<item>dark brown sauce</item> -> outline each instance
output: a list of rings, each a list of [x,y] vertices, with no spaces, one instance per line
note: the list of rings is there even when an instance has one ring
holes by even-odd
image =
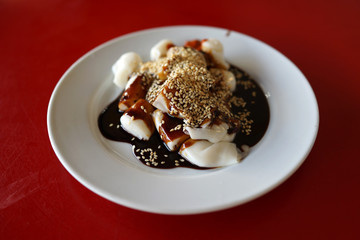
[[[143,76],[139,75],[141,76],[137,76],[133,83],[128,87],[122,95],[119,102],[120,104],[120,102],[129,108],[130,107],[139,99],[141,98],[145,98],[146,93],[147,89],[143,85]]]
[[[232,94],[238,97],[242,97],[246,103],[245,109],[251,113],[248,118],[253,120],[251,134],[247,135],[241,131],[236,134],[234,141],[238,148],[242,145],[254,146],[255,144],[259,142],[264,135],[268,127],[270,116],[269,106],[265,95],[260,86],[245,72],[237,67],[231,66],[230,71],[234,73],[234,75],[240,74],[242,76],[236,80],[241,82],[239,83],[250,82],[254,86],[247,89],[241,84],[238,83],[236,87],[236,91]],[[236,112],[243,110],[241,107],[233,107],[233,111]]]
[[[151,167],[167,169],[170,168],[181,167],[185,167],[197,169],[209,169],[194,165],[184,159],[176,152],[170,152],[164,144],[156,130],[151,138],[147,141],[140,140],[123,130],[120,124],[120,118],[123,113],[118,111],[118,104],[120,97],[117,97],[108,107],[103,110],[98,119],[99,128],[103,136],[110,140],[129,143],[134,146],[133,148],[135,156],[143,163]],[[234,141],[240,150],[242,145],[253,146],[261,140],[267,129],[269,122],[270,114],[267,100],[260,86],[243,71],[237,67],[231,66],[230,71],[233,72],[237,79],[237,86],[236,90],[233,94],[244,99],[247,103],[245,107],[234,107],[231,109],[235,112],[243,111],[245,109],[251,113],[248,118],[253,120],[251,131],[249,135],[240,131],[237,134]],[[146,160],[151,151],[156,152],[157,158],[155,162],[144,161]]]
[[[172,117],[170,115],[166,114],[165,113],[163,119],[166,124],[161,124],[161,126],[162,130],[166,136],[166,139],[169,141],[182,137],[184,134],[182,130],[182,128],[178,130],[174,130],[178,125],[182,125],[184,121],[178,118]]]
[[[183,145],[181,146],[181,150],[184,149],[185,149],[192,146],[196,141],[197,140],[190,139],[186,141],[185,141]]]
[[[129,116],[134,118],[134,120],[143,120],[149,129],[152,131],[155,129],[151,115],[152,111],[154,110],[153,106],[144,99],[139,99],[136,103],[123,113]]]

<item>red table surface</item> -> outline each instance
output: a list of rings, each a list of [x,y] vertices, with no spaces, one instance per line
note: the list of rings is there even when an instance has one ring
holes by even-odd
[[[360,0],[328,1],[324,0],[280,1],[220,1],[213,2],[184,1],[148,2],[135,1],[0,0],[0,127],[0,239],[360,239],[360,173],[359,128],[360,44]],[[320,113],[320,126],[317,139],[310,154],[298,171],[279,187],[264,196],[243,205],[226,210],[205,214],[176,216],[147,213],[121,206],[104,199],[84,187],[71,176],[60,163],[53,151],[48,137],[46,121],[48,103],[52,92],[59,79],[70,65],[89,50],[106,41],[124,34],[152,27],[183,24],[208,25],[230,29],[250,35],[267,43],[286,55],[299,67],[308,79],[317,97]]]

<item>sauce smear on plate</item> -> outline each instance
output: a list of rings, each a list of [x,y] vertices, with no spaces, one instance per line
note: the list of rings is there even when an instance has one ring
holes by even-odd
[[[144,164],[151,167],[165,169],[179,167],[186,167],[196,169],[207,169],[209,168],[199,167],[189,162],[176,152],[169,151],[161,139],[156,130],[148,141],[140,140],[123,130],[120,124],[120,118],[123,113],[119,111],[118,106],[120,96],[103,110],[98,119],[98,125],[101,132],[104,137],[110,140],[129,143],[133,146],[133,151],[136,157]],[[242,101],[235,101],[231,103],[233,113],[246,114],[246,121],[242,122],[242,129],[237,133],[233,142],[237,145],[238,149],[242,149],[242,145],[253,146],[261,140],[267,129],[270,117],[269,106],[265,95],[259,85],[244,71],[232,65],[229,70],[233,73],[236,78],[236,89],[233,95]]]

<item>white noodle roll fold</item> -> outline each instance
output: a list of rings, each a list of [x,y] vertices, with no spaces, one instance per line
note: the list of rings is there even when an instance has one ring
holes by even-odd
[[[237,163],[242,159],[241,155],[239,151],[234,143],[226,142],[211,143],[211,142],[204,140],[197,140],[189,139],[183,143],[179,151],[180,155],[193,164],[202,167],[217,167],[228,166]]]
[[[143,99],[139,99],[136,103],[127,110],[123,114],[120,119],[121,125],[123,129],[135,137],[142,140],[149,140],[151,136],[155,130],[155,127],[151,115],[154,109],[147,101]]]
[[[142,62],[141,58],[137,53],[133,52],[130,52],[123,54],[115,63],[112,67],[112,71],[114,75],[113,83],[122,91],[124,90],[129,78],[132,73],[138,71]]]
[[[155,45],[151,48],[150,53],[150,59],[153,61],[155,61],[161,58],[161,57],[165,57],[167,54],[168,49],[173,46],[174,46],[173,42],[167,39],[164,39],[160,41]]]

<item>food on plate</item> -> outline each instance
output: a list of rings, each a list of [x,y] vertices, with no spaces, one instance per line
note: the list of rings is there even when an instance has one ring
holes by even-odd
[[[194,164],[201,167],[213,167],[226,166],[231,165],[237,163],[241,160],[241,155],[238,151],[235,144],[230,142],[222,141],[218,142],[214,144],[208,141],[204,140],[198,140],[190,139],[183,144],[179,152],[184,157]]]
[[[153,121],[151,115],[154,109],[152,105],[143,99],[138,99],[132,106],[128,108],[120,118],[120,122],[123,129],[139,139],[144,140],[149,140],[155,129]]]
[[[127,84],[129,75],[133,72],[138,70],[140,66],[141,62],[141,59],[139,55],[133,52],[128,52],[130,53],[123,54],[114,65],[113,64],[112,70],[114,74],[114,81],[113,79],[114,84],[118,86],[121,91],[123,90],[126,85]]]
[[[191,137],[183,131],[183,127],[182,126],[183,122],[179,119],[174,117],[171,117],[169,114],[165,113],[159,109],[157,109],[152,113],[154,124],[155,122],[155,127],[157,130],[159,134],[161,139],[169,150],[172,151],[177,151],[180,147],[183,142],[184,142]]]
[[[269,120],[269,107],[265,96],[259,85],[244,71],[228,63],[224,57],[224,50],[220,40],[210,39],[188,41],[182,46],[175,45],[171,40],[161,40],[150,49],[150,61],[144,62],[138,54],[133,52],[125,53],[116,61],[112,68],[114,75],[113,81],[122,94],[99,115],[99,126],[102,133],[107,139],[132,143],[135,156],[146,165],[159,168],[188,167],[200,169],[228,166],[239,162],[247,155],[249,148],[257,143],[263,136],[267,128]]]

